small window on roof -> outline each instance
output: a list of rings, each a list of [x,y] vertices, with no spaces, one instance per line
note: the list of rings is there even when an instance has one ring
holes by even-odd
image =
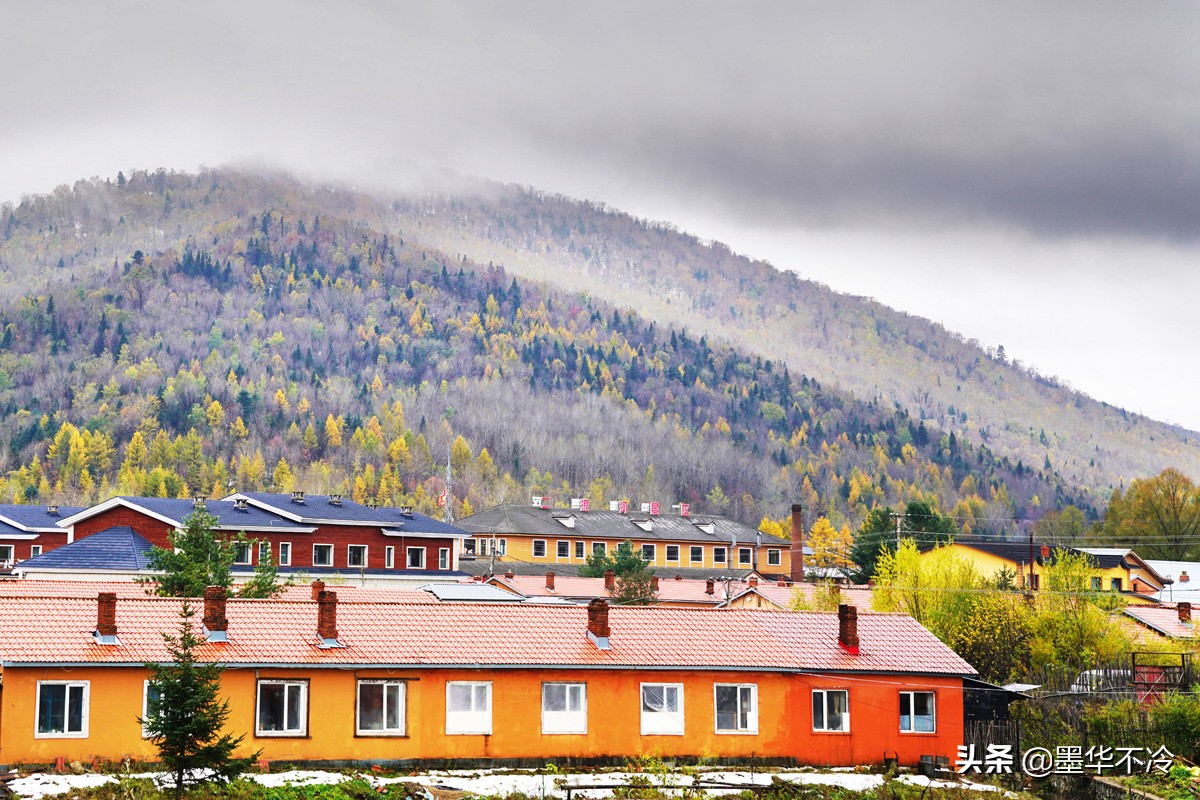
[[[564,516],[558,516],[554,517],[557,521],[566,527],[573,529],[575,526],[575,519],[574,515],[566,515]]]
[[[708,534],[713,534],[715,531],[715,523],[711,522],[694,522],[695,527]]]

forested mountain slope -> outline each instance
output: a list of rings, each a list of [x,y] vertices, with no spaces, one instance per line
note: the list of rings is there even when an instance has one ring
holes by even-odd
[[[1112,407],[1011,362],[929,321],[893,310],[871,300],[837,293],[827,287],[734,254],[719,243],[707,243],[665,225],[650,224],[600,206],[512,187],[498,187],[488,195],[401,202],[396,205],[412,240],[502,264],[512,273],[553,281],[635,309],[649,318],[727,339],[864,398],[903,408],[914,416],[1024,464],[1050,465],[1068,480],[1088,489],[1101,504],[1114,487],[1172,465],[1200,479],[1200,434]]]
[[[803,289],[818,298],[832,294],[754,264],[720,331],[704,332],[726,313],[712,306],[685,319],[651,316],[640,293],[514,279],[507,262],[472,259],[463,253],[487,242],[471,230],[492,201],[382,202],[362,194],[307,186],[288,179],[210,170],[198,175],[140,173],[114,181],[83,181],[0,211],[0,432],[3,500],[87,502],[114,493],[219,494],[231,487],[341,491],[361,500],[433,509],[448,456],[454,464],[456,513],[539,494],[691,503],[756,524],[762,516],[781,517],[794,500],[853,527],[873,506],[928,499],[969,530],[1004,532],[1013,519],[1070,503],[1091,508],[1089,497],[1042,462],[1000,457],[976,438],[970,413],[913,414],[889,400],[857,399],[799,359],[783,361],[747,346],[746,334],[764,331],[768,302]],[[652,273],[684,247],[734,265],[735,258],[677,234],[579,205],[579,226],[618,225],[664,244],[609,276],[617,289],[640,268]],[[532,213],[510,252],[523,272],[552,263],[537,251],[547,220]],[[796,314],[840,330],[825,306],[803,309],[798,294]],[[580,246],[567,230],[562,265],[578,264]],[[516,192],[528,214],[542,199]],[[761,320],[745,294],[761,291]],[[996,367],[981,359],[968,375]],[[885,321],[906,318],[872,307]]]

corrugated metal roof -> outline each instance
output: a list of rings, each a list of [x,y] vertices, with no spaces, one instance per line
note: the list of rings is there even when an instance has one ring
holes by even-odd
[[[976,671],[907,615],[858,613],[859,655],[849,655],[837,645],[837,614],[669,608],[610,608],[610,650],[598,650],[586,637],[588,611],[585,607],[526,604],[504,605],[465,603],[441,604],[339,603],[336,616],[341,648],[320,649],[316,637],[317,603],[229,599],[229,643],[201,645],[197,654],[201,660],[219,660],[227,664],[354,665],[372,664],[490,667],[617,667],[896,672],[917,674],[970,675]],[[91,637],[98,609],[95,600],[65,599],[48,605],[43,599],[11,598],[0,604],[0,662],[7,664],[138,664],[170,659],[161,634],[177,628],[181,601],[164,598],[118,599],[115,615],[121,646],[100,646]],[[197,626],[202,604],[194,602]]]

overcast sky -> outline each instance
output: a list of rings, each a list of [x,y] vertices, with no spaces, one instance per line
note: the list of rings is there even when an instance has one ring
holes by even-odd
[[[415,165],[438,166],[586,198],[676,225],[829,285],[934,319],[1104,400],[1200,431],[1200,261],[1200,5],[1193,2],[930,3],[728,2],[542,3],[360,2],[0,2],[0,200],[15,200],[85,176],[113,176],[119,169],[262,163],[321,177],[358,181],[400,179]]]

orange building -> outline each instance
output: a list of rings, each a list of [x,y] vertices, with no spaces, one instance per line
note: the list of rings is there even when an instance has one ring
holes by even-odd
[[[195,613],[206,639],[197,652],[201,660],[223,662],[222,690],[230,705],[228,728],[269,760],[395,762],[596,760],[651,753],[666,757],[714,757],[825,765],[875,764],[894,751],[908,765],[927,754],[954,757],[963,734],[963,678],[975,671],[910,617],[858,612],[846,605],[837,614],[609,607],[603,599],[581,606],[516,605],[502,610],[483,604],[341,603],[334,592],[321,591],[316,602],[229,599],[213,588]],[[161,632],[178,628],[182,601],[168,598],[120,598],[104,592],[96,599],[7,597],[0,605],[0,762],[8,766],[52,763],[56,760],[154,760],[155,752],[137,720],[146,707],[148,673],[143,663],[169,660]]]

